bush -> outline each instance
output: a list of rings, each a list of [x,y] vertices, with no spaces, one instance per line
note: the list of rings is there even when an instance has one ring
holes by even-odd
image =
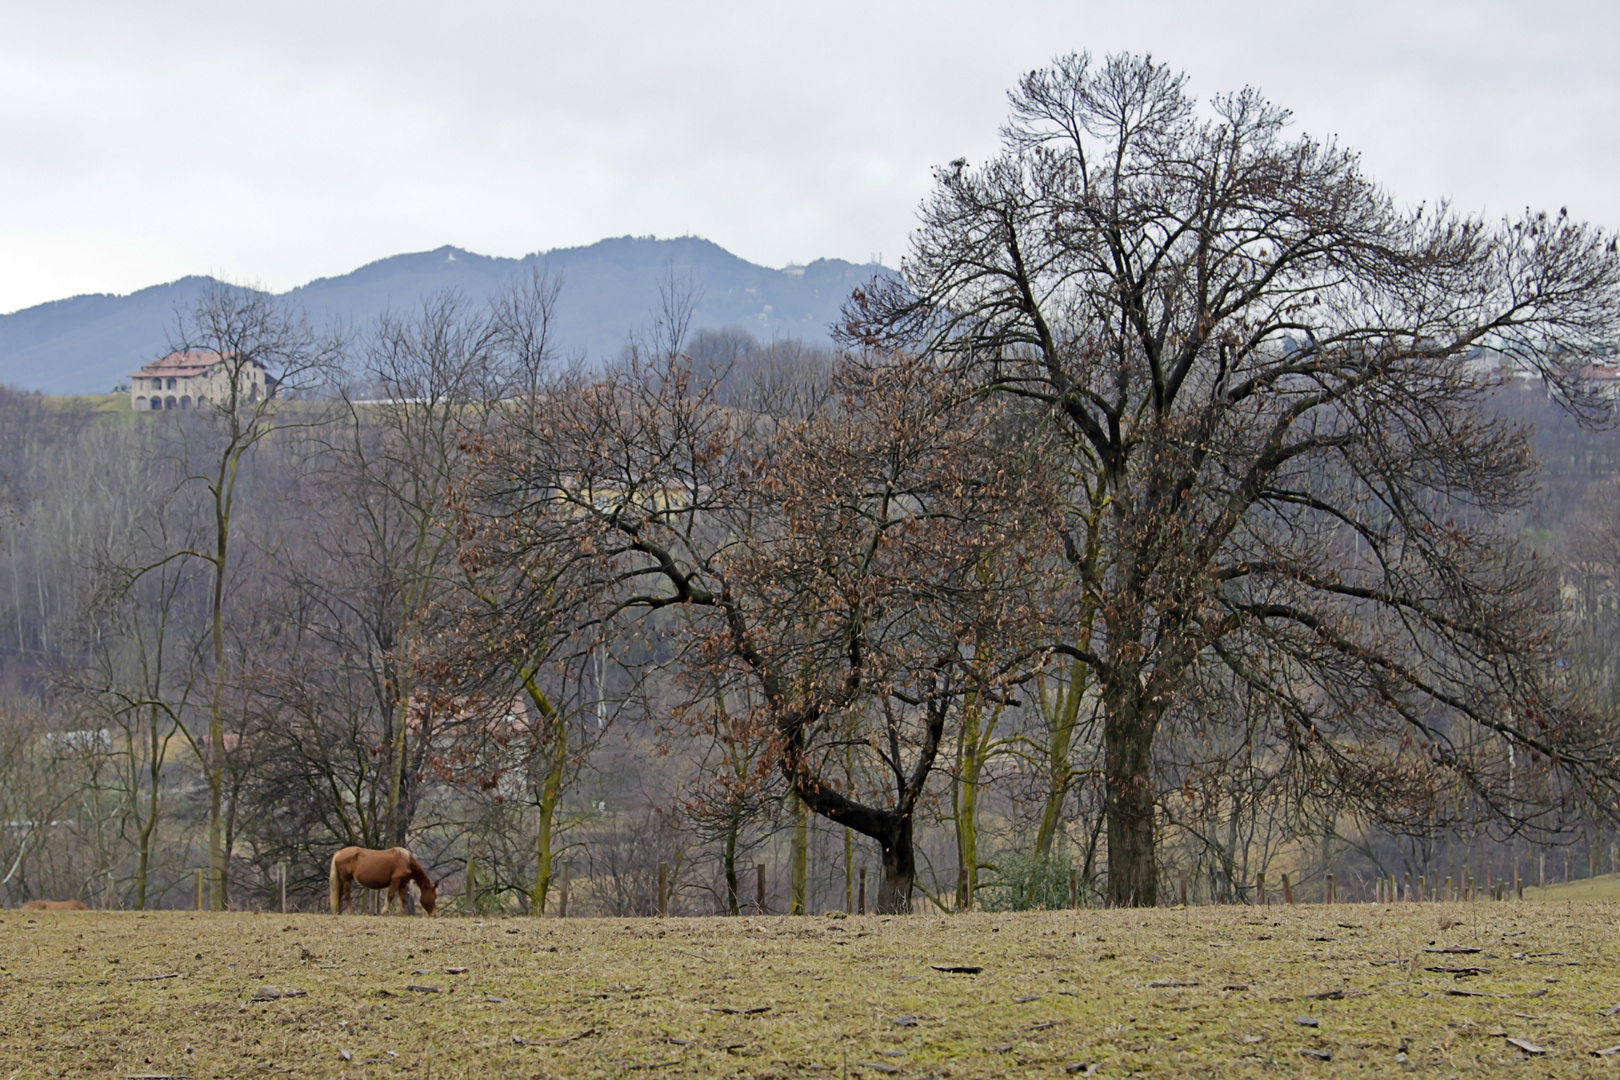
[[[1000,859],[993,868],[999,875],[998,880],[980,883],[977,895],[978,906],[987,911],[1055,910],[1069,907],[1069,875],[1072,863],[1066,854],[1060,853],[1041,858],[1015,853]],[[1082,885],[1082,903],[1084,899],[1084,889]]]

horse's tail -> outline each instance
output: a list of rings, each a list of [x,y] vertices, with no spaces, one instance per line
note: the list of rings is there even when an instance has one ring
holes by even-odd
[[[342,889],[341,876],[337,865],[338,855],[334,854],[330,862],[329,877],[329,889],[331,909],[334,915],[341,914],[341,899]]]

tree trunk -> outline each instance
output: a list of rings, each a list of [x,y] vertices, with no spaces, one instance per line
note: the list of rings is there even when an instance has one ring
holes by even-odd
[[[138,858],[135,879],[135,895],[134,908],[138,911],[145,911],[150,854],[151,838],[158,818],[157,793],[154,785],[148,817],[141,825],[138,835]]]
[[[790,849],[791,903],[790,913],[794,915],[806,915],[808,872],[808,806],[795,794],[789,794],[793,804],[793,826]]]
[[[1110,700],[1104,733],[1108,854],[1108,900],[1112,906],[1156,906],[1155,805],[1152,772],[1152,748],[1156,725],[1143,715],[1133,687]]]
[[[213,664],[209,714],[209,759],[205,770],[209,787],[208,851],[208,879],[211,890],[210,907],[217,911],[225,910],[225,853],[223,849],[223,796],[225,765],[223,718],[227,666],[224,627],[224,599],[228,559],[231,514],[237,459],[227,452],[213,486],[215,521],[215,554],[212,562],[213,576],[210,613],[210,629]]]
[[[157,710],[155,706],[149,710],[151,745],[147,768],[151,786],[147,818],[141,825],[138,836],[138,857],[135,885],[135,910],[145,911],[150,861],[150,842],[159,816],[162,757],[157,725]],[[137,806],[138,802],[138,784],[137,780]]]
[[[739,888],[736,865],[736,852],[739,824],[734,819],[728,826],[726,834],[723,855],[727,902],[727,914],[734,916],[740,915],[739,896]]]
[[[1079,710],[1088,684],[1088,670],[1082,661],[1074,660],[1070,673],[1048,714],[1049,725],[1045,766],[1047,785],[1042,816],[1033,852],[1035,859],[1044,860],[1050,856],[1054,840],[1062,824],[1063,809],[1073,780],[1074,768],[1070,760],[1078,725]],[[1089,621],[1084,625],[1089,636]]]
[[[547,696],[538,686],[533,671],[520,671],[525,691],[541,717],[552,725],[551,759],[546,775],[540,786],[538,802],[539,818],[536,837],[537,847],[537,867],[534,889],[531,899],[531,915],[540,916],[545,912],[553,870],[553,834],[555,811],[560,800],[567,759],[566,730]]]
[[[915,863],[912,836],[912,818],[908,815],[898,818],[892,830],[881,842],[883,877],[879,886],[876,910],[877,914],[908,914],[911,910],[911,896],[915,875]]]
[[[405,846],[407,829],[406,815],[402,813],[407,756],[410,699],[407,693],[397,703],[395,713],[395,727],[390,744],[389,783],[386,806],[383,814],[385,835],[389,846]],[[424,729],[431,721],[431,716],[424,716]]]
[[[958,906],[961,910],[976,891],[977,851],[976,841],[977,811],[977,793],[983,763],[975,749],[969,747],[970,743],[977,743],[977,732],[965,715],[958,757],[958,775],[953,790],[955,827],[958,852]]]
[[[852,831],[846,827],[843,834],[844,848],[845,909],[848,914],[855,914],[854,882],[853,837]]]
[[[223,807],[224,763],[223,699],[226,664],[223,625],[223,601],[226,543],[221,535],[218,551],[219,562],[215,567],[216,580],[213,600],[212,627],[214,669],[209,718],[209,758],[206,769],[209,792],[209,808],[207,840],[208,881],[211,890],[210,907],[218,912],[224,910],[224,864],[222,815]]]
[[[982,696],[972,695],[964,704],[957,746],[957,778],[952,790],[958,857],[958,905],[961,909],[977,891],[977,797],[987,762],[997,748],[994,743],[994,733],[1002,711],[997,707],[986,714]]]
[[[539,804],[539,820],[537,830],[537,869],[535,889],[532,901],[532,913],[538,916],[544,914],[553,870],[553,833],[555,813],[560,797],[567,754],[564,732],[559,724],[555,729],[551,764],[546,776]]]

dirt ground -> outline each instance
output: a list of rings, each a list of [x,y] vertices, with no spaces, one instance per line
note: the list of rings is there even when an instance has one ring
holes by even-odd
[[[1620,1055],[1595,1055],[1620,1043],[1619,903],[1310,906],[911,917],[543,920],[249,914],[0,912],[0,1080],[42,1077],[664,1077],[1315,1076],[1564,1076],[1620,1074]]]

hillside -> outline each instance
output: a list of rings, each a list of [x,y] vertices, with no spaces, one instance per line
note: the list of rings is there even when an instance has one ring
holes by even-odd
[[[740,325],[761,339],[790,337],[821,342],[849,292],[882,268],[829,259],[781,270],[754,265],[705,240],[625,237],[513,259],[484,256],[451,247],[381,259],[342,276],[318,279],[287,293],[318,319],[340,319],[360,327],[384,310],[409,310],[431,292],[457,288],[470,299],[481,300],[512,277],[538,266],[562,279],[558,308],[558,341],[564,353],[598,358],[618,351],[630,333],[646,325],[658,303],[660,281],[670,272],[697,285],[698,294],[693,329]],[[175,312],[206,288],[209,278],[190,277],[123,296],[96,294],[60,300],[0,316],[0,384],[54,394],[104,393],[144,362],[165,351]]]

